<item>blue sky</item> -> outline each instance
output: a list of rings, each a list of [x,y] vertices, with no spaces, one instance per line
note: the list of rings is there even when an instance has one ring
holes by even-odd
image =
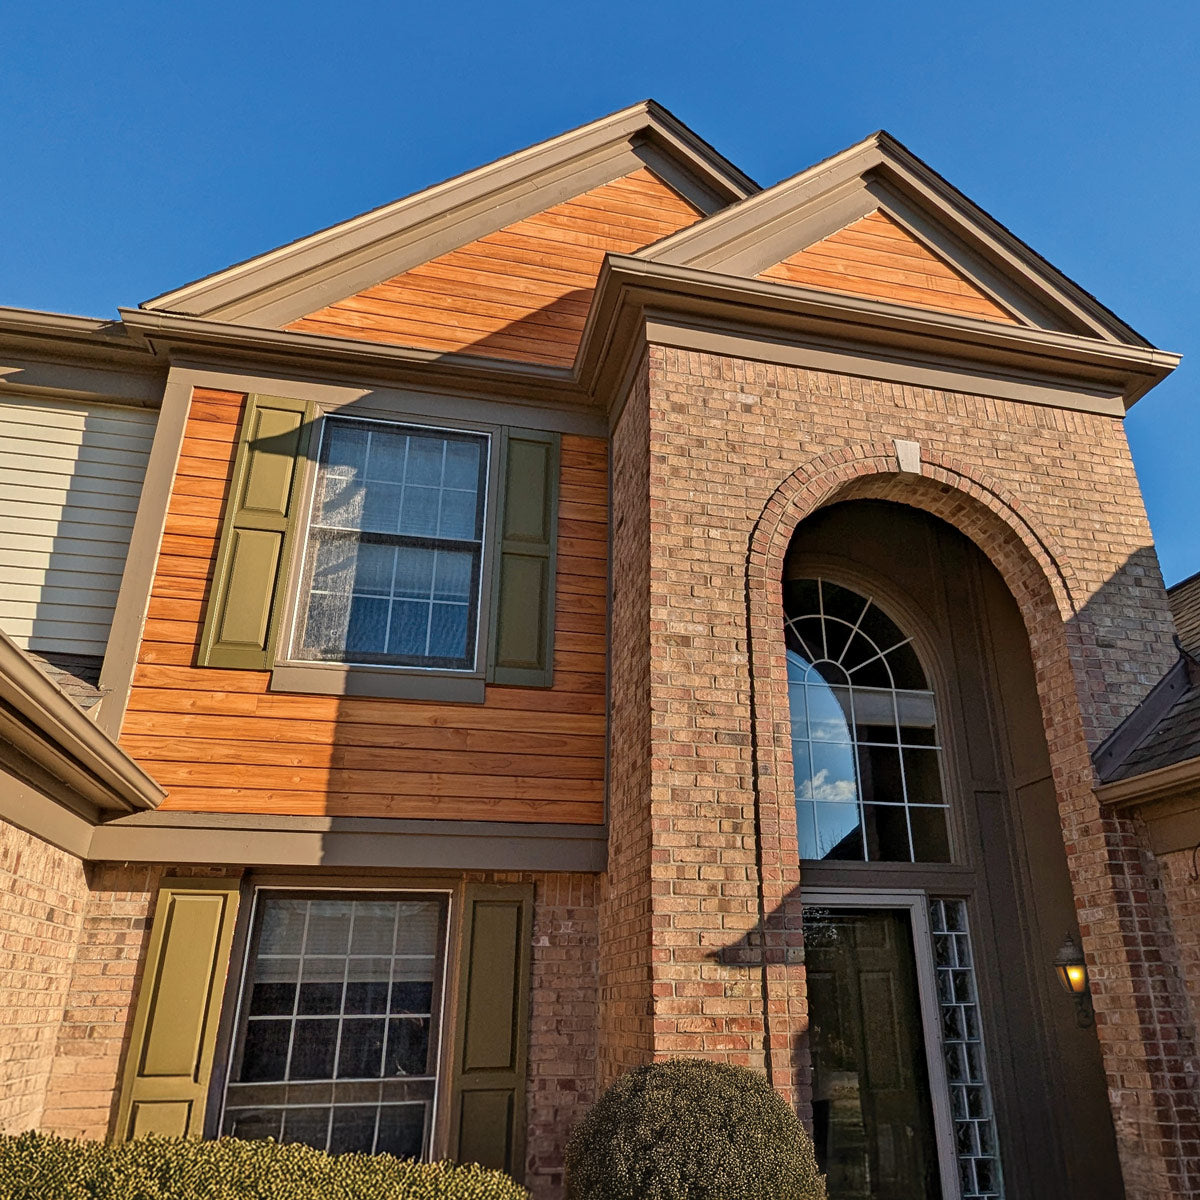
[[[1156,344],[1188,356],[1176,374],[1137,405],[1126,423],[1168,584],[1200,569],[1200,365],[1200,135],[1200,6],[1192,2],[1016,1],[1000,6],[921,2],[801,3],[443,3],[207,3],[129,7],[71,3],[12,6],[0,27],[0,229],[0,303],[100,316],[648,96],[658,99],[761,183],[773,182],[883,126]]]

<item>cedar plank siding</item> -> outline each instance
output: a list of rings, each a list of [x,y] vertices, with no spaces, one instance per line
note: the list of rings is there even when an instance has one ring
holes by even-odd
[[[1015,319],[950,265],[929,250],[889,216],[878,210],[760,273],[759,278],[846,293],[930,309],[940,310],[1016,325]]]
[[[196,668],[195,659],[244,396],[197,389],[191,407],[121,744],[169,790],[163,809],[215,812],[591,823],[603,821],[607,551],[607,447],[601,439],[563,436],[560,487],[554,688],[489,688],[483,705],[267,692],[268,672]]]
[[[607,252],[631,253],[696,222],[702,213],[644,168],[497,231],[289,324],[291,330],[563,366],[573,364],[602,259]]]

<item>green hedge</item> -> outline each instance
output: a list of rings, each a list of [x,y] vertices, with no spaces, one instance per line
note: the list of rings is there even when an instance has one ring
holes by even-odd
[[[383,1155],[329,1155],[302,1145],[226,1138],[212,1141],[148,1137],[116,1145],[90,1141],[74,1141],[33,1133],[0,1137],[0,1196],[5,1200],[528,1200],[529,1193],[501,1172],[443,1162],[424,1164]]]
[[[673,1059],[640,1068],[618,1079],[582,1120],[570,1139],[565,1162],[568,1200],[823,1200],[826,1194],[811,1139],[786,1101],[771,1088],[764,1076],[750,1070],[697,1059]]]

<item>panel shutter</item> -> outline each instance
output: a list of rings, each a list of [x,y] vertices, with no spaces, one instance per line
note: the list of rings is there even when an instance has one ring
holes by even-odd
[[[171,1136],[199,1136],[203,1130],[204,1111],[240,887],[238,879],[167,879],[161,883],[135,1014],[118,1108],[117,1137],[121,1139],[152,1134]]]
[[[311,406],[300,400],[250,395],[246,404],[198,657],[198,666],[265,670],[272,665],[281,619],[282,591],[297,514],[300,476],[312,424]]]
[[[531,887],[467,885],[461,931],[458,997],[451,1095],[450,1158],[505,1170],[519,1179],[523,1171],[525,1128],[525,1079],[528,1049],[530,956],[533,898]]]
[[[556,542],[560,448],[560,435],[548,432],[511,429],[504,431],[501,451],[500,512],[497,528],[496,564],[493,570],[493,617],[488,677],[489,683],[550,688],[553,681],[553,662]]]

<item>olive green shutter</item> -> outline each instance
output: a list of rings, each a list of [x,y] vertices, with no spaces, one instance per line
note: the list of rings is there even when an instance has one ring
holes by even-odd
[[[117,1137],[123,1139],[152,1133],[171,1136],[198,1136],[202,1133],[206,1098],[238,902],[238,879],[169,879],[161,883],[137,1003],[118,1108]]]
[[[468,885],[465,891],[461,931],[457,1013],[451,1095],[450,1157],[461,1162],[473,1162],[505,1170],[519,1178],[524,1168],[525,1111],[525,1079],[528,1049],[530,952],[532,937],[532,887]]]
[[[292,531],[297,519],[299,483],[311,425],[310,405],[294,399],[254,396],[247,399],[198,658],[199,666],[260,669],[271,667],[280,625],[283,583],[286,574]]]
[[[498,537],[494,575],[491,644],[488,681],[498,684],[550,687],[553,681],[554,594],[560,449],[560,435],[548,432],[507,429],[502,436]]]

